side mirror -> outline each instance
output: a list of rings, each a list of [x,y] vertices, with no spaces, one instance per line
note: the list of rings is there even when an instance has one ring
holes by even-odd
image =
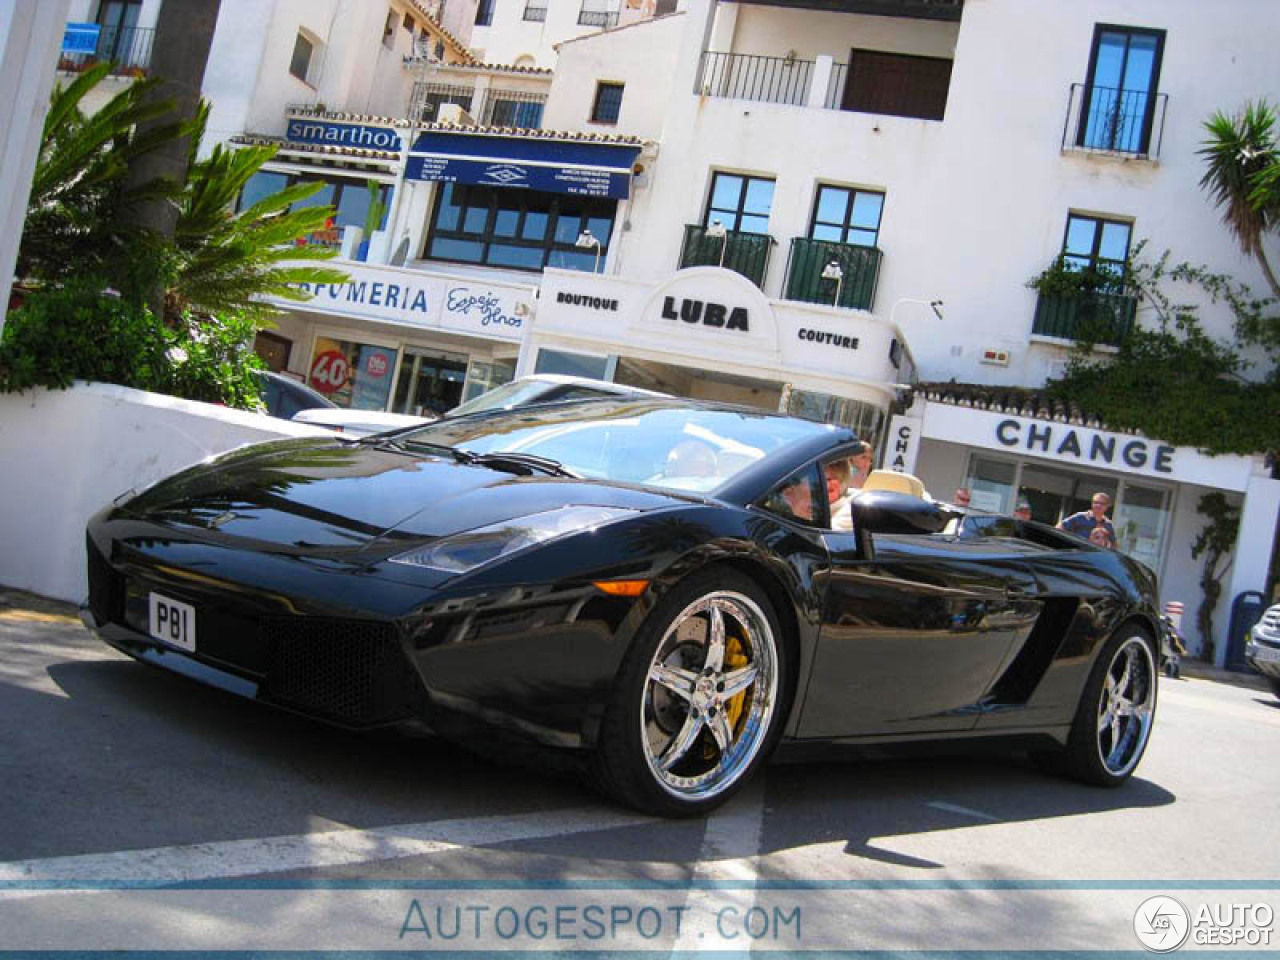
[[[928,534],[940,532],[953,517],[953,512],[934,502],[900,492],[882,490],[864,491],[856,496],[851,503],[854,530],[858,540],[859,551],[866,560],[873,559],[874,553],[870,535],[876,533],[907,534]]]

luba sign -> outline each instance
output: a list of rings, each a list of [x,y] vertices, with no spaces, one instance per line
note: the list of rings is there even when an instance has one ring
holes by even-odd
[[[663,319],[674,320],[678,319],[690,324],[701,324],[710,327],[749,332],[749,316],[746,307],[737,306],[732,308],[720,303],[687,298],[677,299],[672,296],[665,296],[663,302],[662,314]]]
[[[286,130],[286,139],[292,142],[341,146],[388,151],[398,151],[403,148],[399,134],[393,128],[331,122],[311,119],[294,118],[289,120]]]

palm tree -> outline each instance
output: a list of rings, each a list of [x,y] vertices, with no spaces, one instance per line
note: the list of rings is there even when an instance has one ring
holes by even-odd
[[[166,313],[175,314],[188,307],[198,313],[215,314],[232,311],[251,315],[260,325],[278,311],[258,298],[266,294],[303,303],[311,297],[296,287],[300,283],[340,283],[349,279],[345,272],[308,263],[331,258],[335,251],[321,246],[295,244],[298,239],[323,229],[334,214],[332,206],[295,206],[324,188],[322,182],[295,185],[265,197],[242,211],[234,211],[245,184],[277,153],[275,146],[228,149],[219,143],[205,160],[197,160],[208,114],[208,104],[202,104],[192,125],[185,190],[182,195],[173,236],[180,256],[177,274],[168,290]]]
[[[1223,208],[1223,219],[1245,254],[1254,257],[1260,265],[1273,295],[1280,297],[1280,285],[1265,254],[1262,238],[1280,224],[1280,149],[1275,141],[1276,114],[1270,104],[1264,100],[1248,103],[1239,115],[1227,115],[1218,110],[1204,125],[1209,137],[1199,152],[1207,166],[1199,184],[1210,194],[1216,206]]]
[[[151,98],[157,80],[140,80],[120,92],[90,116],[80,110],[83,99],[110,72],[111,64],[103,63],[84,71],[68,87],[55,89],[46,118],[26,216],[16,272],[16,276],[56,284],[75,276],[100,275],[119,288],[119,279],[132,270],[134,232],[123,223],[121,214],[148,196],[173,196],[174,188],[157,180],[141,181],[129,188],[125,183],[131,167],[158,146],[175,138],[182,128],[171,117],[172,104]],[[146,133],[138,133],[140,123],[154,123]]]

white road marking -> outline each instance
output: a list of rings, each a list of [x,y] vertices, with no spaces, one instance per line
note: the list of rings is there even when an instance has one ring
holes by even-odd
[[[690,889],[685,901],[686,915],[714,915],[727,908],[735,908],[739,918],[754,906],[756,897],[757,861],[761,851],[764,815],[764,777],[758,776],[744,790],[708,818],[703,843],[690,880]],[[679,937],[672,947],[672,954],[682,954],[730,945],[702,939],[691,925],[683,927]],[[699,886],[710,881],[732,881],[743,885],[732,889]]]
[[[983,812],[972,808],[940,801],[926,802],[926,806],[948,812],[955,813],[987,822],[1000,822],[1001,818]]]
[[[402,859],[466,848],[620,828],[651,822],[650,818],[599,807],[449,820],[366,829],[358,829],[18,861],[0,863],[0,899],[14,899],[60,887],[154,886]]]

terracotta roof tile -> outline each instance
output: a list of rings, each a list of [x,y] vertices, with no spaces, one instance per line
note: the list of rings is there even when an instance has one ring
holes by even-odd
[[[1051,396],[1043,390],[1021,387],[951,382],[919,382],[912,387],[913,395],[934,402],[1059,422],[1122,433],[1137,433],[1131,430],[1121,430],[1107,425],[1096,412],[1086,410],[1075,403]]]

